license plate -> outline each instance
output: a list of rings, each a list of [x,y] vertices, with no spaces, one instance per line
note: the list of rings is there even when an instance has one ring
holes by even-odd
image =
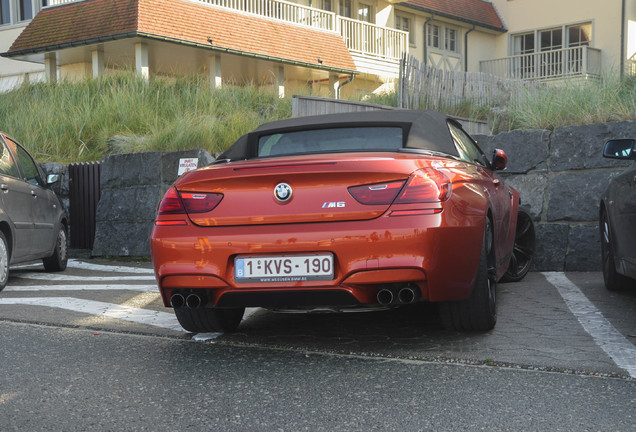
[[[271,256],[244,256],[235,258],[235,280],[238,282],[281,282],[296,281],[329,280],[333,279],[333,255],[329,253],[321,253],[319,254],[291,255]]]

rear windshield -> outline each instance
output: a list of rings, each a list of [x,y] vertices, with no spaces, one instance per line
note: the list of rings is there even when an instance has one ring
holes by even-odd
[[[258,143],[258,157],[313,153],[324,153],[358,151],[397,151],[403,147],[403,129],[399,127],[352,127],[345,128],[322,129],[280,133],[260,137]]]

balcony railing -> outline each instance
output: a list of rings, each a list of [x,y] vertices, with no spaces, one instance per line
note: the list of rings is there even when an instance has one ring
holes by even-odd
[[[586,46],[568,48],[514,56],[480,62],[480,71],[504,78],[528,80],[549,79],[559,79],[580,76],[599,76],[601,72],[601,50]]]
[[[281,0],[197,0],[201,2],[240,11],[302,25],[321,29],[334,31],[335,27],[335,13],[309,7]]]
[[[344,39],[349,50],[356,53],[378,57],[384,59],[399,61],[403,53],[408,51],[407,41],[408,33],[403,31],[383,27],[339,16],[337,21],[340,34]]]
[[[194,0],[199,2],[264,17],[275,19],[308,27],[339,33],[345,41],[347,47],[351,52],[390,61],[399,61],[403,52],[408,52],[408,32],[382,27],[376,25],[339,16],[334,13],[282,0]],[[81,0],[48,0],[48,7],[80,1]]]

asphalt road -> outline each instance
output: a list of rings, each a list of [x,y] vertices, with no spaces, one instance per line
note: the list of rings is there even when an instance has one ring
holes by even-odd
[[[65,273],[46,274],[40,264],[12,269],[9,284],[0,295],[0,430],[377,430],[635,430],[636,422],[636,292],[609,293],[603,287],[600,273],[532,273],[521,283],[499,285],[499,320],[496,329],[485,333],[457,333],[443,330],[434,307],[415,307],[405,310],[349,314],[285,314],[252,308],[235,334],[191,334],[181,330],[170,309],[163,308],[148,263],[72,262]]]

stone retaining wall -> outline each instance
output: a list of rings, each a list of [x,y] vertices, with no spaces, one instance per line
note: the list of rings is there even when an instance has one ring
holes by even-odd
[[[93,256],[150,256],[149,238],[154,224],[155,214],[158,204],[166,190],[177,178],[179,158],[198,158],[198,167],[206,166],[213,162],[213,158],[206,150],[192,150],[182,152],[164,153],[160,152],[134,153],[108,156],[103,160],[101,168],[101,196],[97,210],[97,221],[94,247],[92,252]]]
[[[542,271],[601,271],[600,239],[598,221],[600,197],[612,178],[629,166],[630,162],[607,159],[602,157],[603,144],[609,139],[622,138],[636,138],[636,122],[626,121],[582,126],[560,127],[551,132],[546,130],[506,132],[495,136],[478,135],[474,136],[484,151],[490,154],[496,148],[504,149],[509,159],[508,169],[501,173],[508,183],[520,191],[522,206],[528,209],[535,221],[537,232],[537,248],[533,270]]]

